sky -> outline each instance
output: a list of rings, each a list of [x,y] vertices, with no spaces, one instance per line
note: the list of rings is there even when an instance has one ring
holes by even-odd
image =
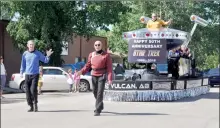
[[[13,16],[12,21],[18,21],[18,20],[20,16],[20,14],[19,13],[15,13],[14,18]]]

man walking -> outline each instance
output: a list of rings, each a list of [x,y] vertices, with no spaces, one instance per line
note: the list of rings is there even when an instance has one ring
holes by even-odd
[[[89,54],[88,61],[86,65],[76,74],[80,75],[85,74],[89,71],[92,70],[91,74],[92,74],[93,93],[96,100],[95,107],[94,116],[99,116],[101,112],[104,108],[103,99],[103,95],[105,86],[106,78],[106,72],[108,75],[108,83],[111,84],[112,82],[112,61],[110,55],[106,52],[102,50],[102,42],[100,41],[96,41],[94,44],[95,51]]]
[[[36,112],[38,111],[38,107],[37,105],[38,101],[38,97],[37,88],[39,77],[39,61],[41,61],[48,64],[50,55],[53,53],[52,49],[46,52],[47,56],[44,56],[42,53],[35,49],[35,43],[33,40],[29,40],[27,43],[28,50],[23,53],[22,58],[20,72],[21,77],[23,77],[23,73],[25,73],[25,80],[26,96],[27,102],[30,107],[31,108],[27,111],[30,112],[34,111]]]

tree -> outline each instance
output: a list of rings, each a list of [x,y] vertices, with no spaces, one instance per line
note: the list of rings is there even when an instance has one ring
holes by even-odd
[[[0,1],[0,20],[9,20],[10,18],[10,16],[9,11],[10,11],[8,7],[8,3],[6,2]]]
[[[8,6],[11,10],[11,16],[12,16],[19,11],[20,16],[17,22],[11,21],[7,27],[7,30],[11,36],[15,39],[14,45],[19,48],[22,53],[26,48],[26,44],[27,40],[31,39],[35,39],[37,43],[37,47],[42,51],[44,51],[49,48],[53,48],[54,53],[51,57],[50,65],[60,66],[63,62],[60,55],[62,50],[62,41],[72,41],[72,34],[73,32],[79,35],[83,35],[88,37],[92,35],[98,28],[105,29],[109,24],[113,24],[119,21],[118,15],[126,12],[127,8],[120,3],[122,2],[88,2],[88,3],[73,1],[55,1],[51,2],[45,1],[41,1],[33,2],[29,1],[25,2],[24,1],[20,2],[9,2],[9,6]]]

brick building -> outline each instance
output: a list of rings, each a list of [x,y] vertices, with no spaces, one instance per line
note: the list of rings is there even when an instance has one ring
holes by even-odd
[[[21,55],[19,51],[20,50],[15,49],[12,42],[12,39],[6,31],[6,27],[8,23],[8,21],[6,21],[0,20],[0,55],[2,55],[4,59],[4,63],[7,73],[7,81],[11,79],[10,78],[12,74],[12,73],[19,72],[20,67]]]
[[[94,51],[94,42],[98,40],[102,42],[103,44],[103,50],[107,51],[107,39],[108,38],[95,36],[91,37],[88,41],[87,38],[81,37],[82,36],[77,36],[73,35],[73,43],[68,43],[68,52],[67,50],[68,55],[62,55],[63,60],[64,58],[65,63],[70,64],[74,63],[78,61],[79,61],[80,55],[82,59],[83,60],[87,61],[87,58],[90,52]]]
[[[21,58],[21,54],[13,45],[13,40],[7,32],[6,29],[8,22],[9,21],[0,20],[0,55],[2,55],[4,59],[4,63],[7,71],[7,81],[9,81],[12,74],[15,73],[19,73],[20,67]],[[88,56],[90,52],[91,52],[94,50],[93,46],[95,41],[100,40],[102,43],[103,41],[104,49],[105,50],[107,50],[107,38],[103,37],[99,37],[97,36],[91,37],[88,41],[86,38],[79,36],[73,36],[73,43],[68,43],[68,51],[66,51],[65,55],[61,55],[64,60],[66,64],[72,64],[76,62],[81,56],[84,61],[86,57],[86,60]]]

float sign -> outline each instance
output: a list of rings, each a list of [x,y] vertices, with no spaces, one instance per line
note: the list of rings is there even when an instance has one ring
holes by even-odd
[[[128,52],[128,62],[131,63],[166,63],[167,61],[167,43],[166,39],[130,39],[128,43],[129,47]]]

